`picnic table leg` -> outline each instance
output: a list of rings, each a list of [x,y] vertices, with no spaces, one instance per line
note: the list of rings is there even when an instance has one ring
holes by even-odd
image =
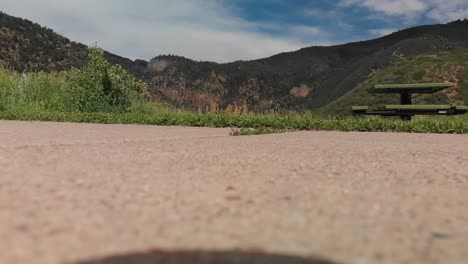
[[[401,91],[401,104],[404,105],[412,105],[412,98],[411,94],[407,91],[403,91],[402,93]],[[401,119],[405,121],[410,121],[412,120],[412,116],[410,115],[401,115]]]
[[[405,91],[401,93],[401,104],[404,105],[412,105],[412,97],[410,93],[406,91]]]

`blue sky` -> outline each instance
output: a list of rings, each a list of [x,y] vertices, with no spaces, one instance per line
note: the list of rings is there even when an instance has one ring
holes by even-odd
[[[371,1],[309,0],[251,0],[240,0],[235,3],[241,9],[240,15],[250,21],[256,21],[264,24],[279,22],[284,24],[295,25],[302,27],[314,27],[322,33],[299,36],[306,42],[314,43],[319,35],[323,42],[338,43],[373,38],[388,34],[393,31],[423,24],[430,24],[443,23],[457,19],[468,18],[468,1],[413,1],[409,0],[401,1]],[[289,34],[282,29],[274,30],[264,29],[267,33],[280,35]],[[444,4],[448,4],[448,8],[443,8]]]
[[[149,59],[160,54],[175,54],[198,60],[206,60],[220,62],[255,59],[270,56],[281,52],[297,50],[303,47],[318,45],[331,45],[379,37],[397,30],[417,25],[441,23],[468,17],[468,0],[273,0],[71,0],[0,0],[0,9],[9,14],[26,18],[51,28],[72,39],[89,45],[95,43],[107,50],[132,59]]]

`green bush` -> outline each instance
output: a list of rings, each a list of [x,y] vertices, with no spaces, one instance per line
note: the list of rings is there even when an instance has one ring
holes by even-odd
[[[104,50],[94,47],[90,48],[88,64],[81,70],[73,74],[71,82],[72,84],[71,90],[72,100],[77,110],[81,112],[108,112],[119,111],[117,112],[127,111],[133,101],[141,100],[141,95],[147,88],[145,83],[138,81],[132,76],[118,65],[111,65],[104,57]]]

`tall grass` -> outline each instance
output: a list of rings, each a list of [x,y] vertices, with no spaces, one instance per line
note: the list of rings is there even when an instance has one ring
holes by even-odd
[[[36,73],[22,74],[10,71],[0,68],[0,110],[3,111],[19,108],[35,110],[62,111],[72,111],[73,109],[70,98],[70,84],[66,73]]]
[[[89,63],[82,69],[69,72],[55,73],[17,73],[0,67],[0,111],[20,109],[34,111],[69,112],[126,112],[133,104],[141,101],[141,95],[146,89],[146,84],[138,81],[119,66],[111,65],[105,60],[103,50],[96,48],[90,48]]]

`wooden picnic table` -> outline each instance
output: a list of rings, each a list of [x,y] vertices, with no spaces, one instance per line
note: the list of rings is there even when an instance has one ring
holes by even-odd
[[[377,93],[386,94],[395,93],[400,94],[401,100],[401,105],[412,105],[412,94],[432,94],[437,92],[454,86],[454,83],[425,83],[423,84],[399,84],[379,85],[375,85],[375,87],[368,92],[373,93]]]
[[[369,115],[392,116],[399,116],[404,120],[411,120],[413,115],[451,115],[464,114],[468,112],[468,106],[437,105],[413,105],[412,98],[413,94],[432,94],[437,92],[454,86],[454,83],[425,83],[421,84],[398,84],[376,85],[368,93],[395,94],[400,94],[400,105],[386,105],[383,109],[369,110],[369,106],[353,106],[352,110],[355,115]]]

